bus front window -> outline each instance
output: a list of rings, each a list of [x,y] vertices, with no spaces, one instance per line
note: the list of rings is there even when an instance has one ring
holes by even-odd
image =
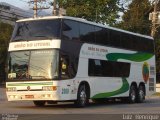
[[[43,79],[57,79],[58,77],[58,68],[59,64],[58,59],[59,61],[59,55],[57,50],[37,50],[35,51],[30,51],[12,52],[10,53],[9,64],[8,79],[15,79],[19,80],[24,79],[30,80]]]
[[[58,54],[57,50],[43,50],[39,51],[33,51],[31,52],[30,65],[29,72],[30,70],[30,75],[32,79],[50,79],[54,78],[54,79],[58,77]]]
[[[29,63],[28,64],[29,60],[29,52],[27,51],[23,51],[25,52],[13,52],[10,54],[9,63],[9,69],[8,78],[11,79],[17,79],[15,78],[22,79],[26,79],[28,75],[28,71]]]

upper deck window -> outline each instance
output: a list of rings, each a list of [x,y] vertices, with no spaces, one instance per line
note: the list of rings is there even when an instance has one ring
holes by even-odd
[[[42,20],[30,21],[18,22],[16,23],[14,31],[12,36],[11,41],[20,41],[37,40],[43,40],[47,39],[60,38],[60,19],[54,19],[50,20]]]
[[[74,21],[70,20],[64,20],[63,22],[62,35],[62,39],[65,40],[69,40],[80,41],[79,34],[79,22]]]

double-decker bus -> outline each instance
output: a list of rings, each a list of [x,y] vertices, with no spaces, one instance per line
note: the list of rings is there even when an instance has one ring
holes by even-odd
[[[52,16],[48,17],[31,18],[27,19],[19,20],[16,23],[11,40],[9,44],[8,67],[8,79],[6,83],[6,90],[8,101],[33,101],[36,106],[43,106],[46,104],[50,104],[65,101],[74,101],[78,107],[83,107],[87,105],[90,99],[96,102],[101,102],[111,98],[124,98],[131,103],[142,102],[145,100],[145,96],[149,96],[155,92],[155,86],[156,80],[155,73],[155,65],[154,42],[152,37],[142,35],[110,27],[87,21],[83,19],[64,16]]]

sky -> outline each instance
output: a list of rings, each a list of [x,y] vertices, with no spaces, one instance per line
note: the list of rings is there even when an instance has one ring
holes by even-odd
[[[17,7],[22,9],[25,10],[32,10],[33,6],[34,5],[30,6],[29,7],[28,1],[31,1],[29,0],[0,0],[0,2],[5,2]],[[44,11],[48,14],[50,15],[52,12],[52,6],[50,9],[42,10]],[[47,0],[49,1],[51,0]]]
[[[0,2],[5,2],[17,7],[27,10],[30,8],[29,5],[28,3],[27,5],[27,1],[29,0],[0,0]]]

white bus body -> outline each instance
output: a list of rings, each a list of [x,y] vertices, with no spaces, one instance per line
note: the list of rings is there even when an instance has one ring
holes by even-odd
[[[145,96],[152,95],[155,91],[156,76],[155,73],[155,57],[154,52],[147,51],[147,49],[138,51],[130,49],[125,49],[108,45],[105,45],[89,42],[80,41],[72,43],[72,40],[62,40],[64,39],[68,39],[67,37],[53,38],[47,38],[41,39],[41,35],[37,35],[40,39],[25,40],[17,39],[12,38],[12,39],[9,45],[9,54],[8,80],[6,83],[7,95],[8,101],[21,101],[25,100],[34,101],[35,105],[40,106],[44,105],[46,101],[47,102],[68,101],[74,101],[80,107],[84,107],[87,103],[89,98],[96,102],[104,99],[121,97],[122,98],[128,98],[129,101],[133,103],[136,102],[143,102]],[[42,18],[27,19],[18,21],[17,20],[17,24],[24,22],[28,23],[34,21],[34,22],[46,20],[53,20],[55,19],[75,21],[80,23],[84,23],[87,25],[92,25],[92,26],[111,30],[116,31],[134,36],[136,36],[153,41],[151,37],[141,35],[117,29],[100,25],[77,18],[67,17],[46,17]],[[66,33],[69,31],[73,33],[73,31],[65,26],[65,29],[62,34],[70,36],[70,33]],[[61,62],[62,56],[67,56],[66,60],[70,61],[66,64]],[[22,36],[21,32],[27,30],[25,27],[22,31],[19,27],[20,31],[18,34]],[[84,35],[78,38],[83,39]],[[52,70],[53,66],[57,68]],[[100,30],[99,32],[94,34],[100,34]],[[51,54],[51,57],[46,56]],[[44,62],[40,60],[43,58]],[[51,65],[48,68],[47,65]],[[89,33],[88,34],[92,33],[93,31]],[[80,46],[78,45],[80,42]],[[74,53],[72,56],[72,52]],[[38,56],[37,58],[34,56]]]

